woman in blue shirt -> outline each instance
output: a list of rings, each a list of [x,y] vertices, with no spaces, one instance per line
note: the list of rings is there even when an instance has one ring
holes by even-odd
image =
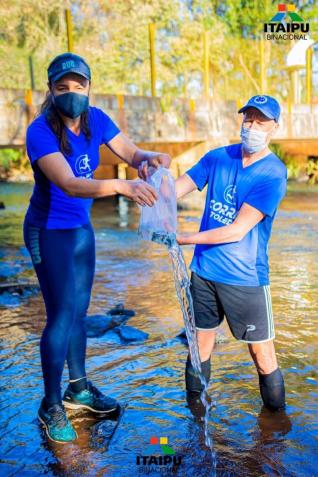
[[[118,409],[116,400],[103,394],[87,380],[85,369],[86,335],[83,320],[88,308],[94,275],[95,257],[94,233],[90,220],[90,210],[94,198],[121,194],[141,205],[153,205],[157,197],[155,189],[142,180],[94,180],[93,174],[99,164],[99,146],[104,143],[108,145],[120,158],[139,171],[142,178],[142,161],[156,167],[160,164],[169,168],[170,157],[165,154],[141,150],[122,133],[108,115],[101,110],[89,105],[89,94],[91,75],[89,67],[83,58],[69,52],[56,57],[48,67],[48,94],[41,108],[41,114],[28,126],[26,140],[27,151],[34,173],[35,185],[24,223],[24,240],[31,256],[45,302],[47,321],[40,342],[41,359],[45,392],[38,413],[39,419],[44,425],[49,438],[60,443],[75,440],[77,435],[65,412],[65,406],[73,409],[84,408],[101,415]],[[65,361],[68,365],[70,382],[62,398],[61,393],[61,379]]]

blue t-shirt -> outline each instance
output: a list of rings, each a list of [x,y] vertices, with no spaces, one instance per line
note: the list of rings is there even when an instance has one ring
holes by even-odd
[[[38,166],[37,160],[45,155],[57,152],[61,152],[58,139],[51,128],[44,114],[40,114],[28,127],[26,137],[26,143],[27,153],[33,169],[35,184],[27,213],[28,219],[33,225],[48,229],[56,229],[75,228],[85,224],[90,220],[90,211],[93,199],[89,198],[71,197],[66,194],[57,186],[48,179]],[[66,128],[67,138],[72,150],[70,154],[64,156],[71,167],[75,176],[89,179],[93,178],[93,174],[99,163],[99,146],[109,141],[121,131],[106,113],[95,107],[89,107],[89,125],[91,133],[91,138],[88,142],[82,130],[79,136],[73,133],[70,129]]]
[[[273,152],[244,169],[242,165],[242,144],[235,144],[209,151],[199,162],[186,172],[195,183],[200,191],[208,184],[205,208],[200,227],[200,231],[210,230],[230,224],[234,221],[243,203],[247,203],[264,213],[265,217],[238,242],[208,245],[196,245],[190,269],[205,279],[231,285],[254,286],[269,285],[268,245],[273,221],[279,204],[286,192],[287,176],[287,168]]]

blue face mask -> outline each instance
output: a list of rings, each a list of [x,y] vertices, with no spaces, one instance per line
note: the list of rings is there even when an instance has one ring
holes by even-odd
[[[60,112],[67,117],[73,119],[79,116],[88,109],[89,104],[89,100],[87,95],[76,93],[70,92],[59,95],[53,96],[54,100],[53,100],[55,105]]]
[[[266,148],[267,144],[267,139],[268,135],[271,131],[267,132],[261,131],[251,128],[244,128],[242,124],[241,130],[241,134],[240,134],[243,146],[245,151],[250,154],[258,152]]]

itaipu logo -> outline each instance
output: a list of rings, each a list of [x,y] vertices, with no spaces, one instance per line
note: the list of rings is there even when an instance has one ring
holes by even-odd
[[[163,468],[165,473],[175,468],[181,464],[181,456],[177,456],[172,446],[168,444],[168,437],[150,437],[150,445],[143,450],[142,455],[136,455],[136,463],[139,467],[139,473],[148,473],[154,471],[162,471]]]
[[[305,23],[303,19],[296,11],[295,5],[291,4],[278,4],[278,11],[270,21],[270,22],[264,24],[264,28],[265,38],[268,40],[308,40],[306,33],[308,33],[310,28],[309,23]]]

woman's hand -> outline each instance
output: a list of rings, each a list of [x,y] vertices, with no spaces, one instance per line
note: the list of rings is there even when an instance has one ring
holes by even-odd
[[[149,152],[149,157],[142,161],[138,168],[138,175],[141,179],[145,180],[147,179],[148,171],[148,167],[151,166],[157,168],[160,166],[167,168],[169,168],[171,162],[171,158],[169,154],[151,152],[150,154]]]
[[[138,204],[142,206],[146,205],[153,206],[158,197],[156,190],[151,186],[144,181],[140,180],[122,180],[118,179],[118,183],[117,192],[136,202]]]

